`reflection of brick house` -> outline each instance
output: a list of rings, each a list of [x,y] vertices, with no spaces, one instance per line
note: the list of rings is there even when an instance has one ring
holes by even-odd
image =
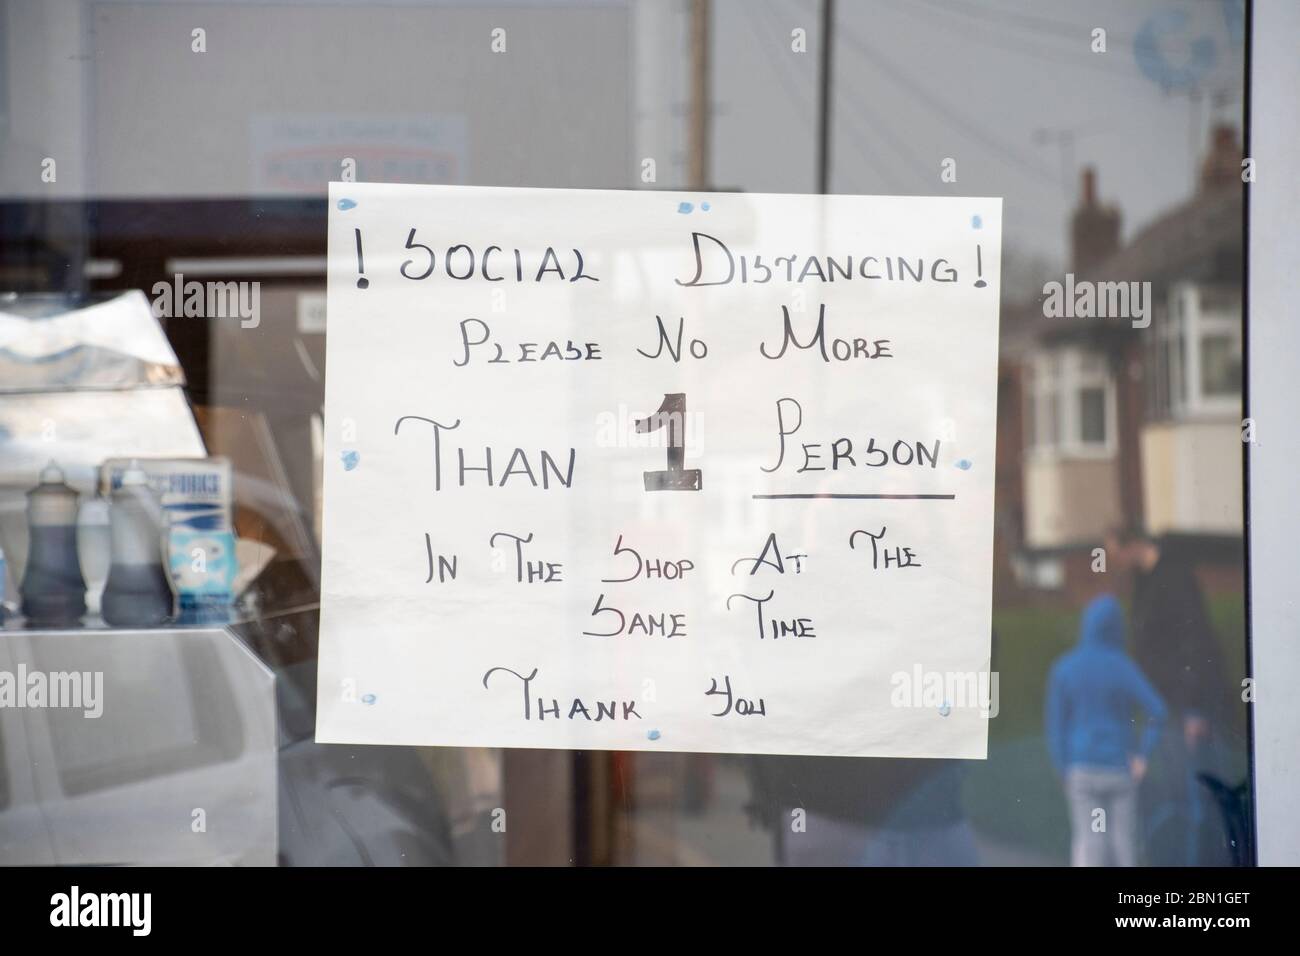
[[[1121,248],[1119,211],[1097,201],[1093,170],[1084,171],[1082,197],[1072,221],[1071,266],[1076,282],[1151,282],[1151,320],[1149,328],[1134,328],[1130,318],[1046,318],[1041,303],[1007,311],[1000,373],[998,525],[1004,589],[1064,589],[1074,596],[1090,593],[1097,585],[1090,570],[1092,552],[1109,528],[1122,524],[1144,528],[1187,550],[1206,578],[1214,581],[1216,565],[1240,575],[1242,536],[1241,354],[1242,215],[1241,152],[1231,128],[1218,128],[1193,197],[1151,223]]]

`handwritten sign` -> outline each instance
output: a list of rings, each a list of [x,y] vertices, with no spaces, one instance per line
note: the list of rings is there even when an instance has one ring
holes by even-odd
[[[339,184],[330,190],[323,570],[317,737],[320,742],[796,754],[984,758],[987,734],[1001,201],[997,199],[711,194]]]

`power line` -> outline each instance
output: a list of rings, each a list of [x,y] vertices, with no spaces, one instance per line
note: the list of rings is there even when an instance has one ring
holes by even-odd
[[[1090,52],[1067,51],[1026,44],[1013,37],[1000,33],[991,38],[986,29],[973,33],[968,29],[946,18],[927,17],[913,6],[903,5],[892,9],[906,11],[910,17],[915,14],[927,27],[932,27],[937,22],[964,39],[976,39],[990,47],[1031,57],[1058,65],[1068,58],[1073,66],[1105,72],[1115,77],[1119,72],[1114,65],[1114,61]]]
[[[860,114],[856,108],[845,109],[841,108],[833,119],[846,129],[857,145],[860,151],[867,156],[871,164],[887,182],[890,189],[895,192],[902,192],[897,181],[888,171],[891,167],[882,161],[879,154],[875,151],[870,133],[875,132],[882,134],[882,139],[903,161],[904,165],[917,176],[922,190],[928,190],[932,179],[923,171],[931,165],[918,157],[891,126],[883,113],[867,123],[866,128],[858,122]],[[780,40],[780,25],[776,18],[779,14],[773,13],[773,23]],[[864,107],[861,115],[870,116]]]
[[[1076,40],[1085,35],[1090,37],[1095,25],[1091,27],[1060,20],[1050,17],[1007,10],[985,4],[973,4],[966,0],[927,0],[925,1],[983,21],[998,21],[1020,25],[1033,32],[1043,35],[1051,35]],[[1125,34],[1120,34],[1107,30],[1108,43],[1112,38],[1124,44],[1132,44],[1134,38]]]
[[[777,60],[784,61],[788,58],[782,55],[785,46],[780,23],[775,17],[769,22],[765,16],[761,17],[756,14],[766,14],[766,9],[750,8],[756,15],[752,19],[746,18],[761,48],[770,46]],[[783,62],[773,72],[796,107],[796,111],[804,123],[809,124],[810,111],[803,108],[812,102],[812,90],[805,95],[797,90],[788,69],[793,69],[793,65]],[[864,143],[860,143],[869,163],[886,182],[891,191],[898,191],[897,184],[878,154]],[[800,75],[795,71],[793,77]]]
[[[841,24],[841,40],[879,70],[887,75],[900,87],[934,111],[938,113],[976,142],[990,151],[1056,189],[1059,181],[1055,175],[1026,160],[1015,152],[1014,148],[1007,146],[988,134],[975,123],[951,108],[940,98],[931,93],[918,83],[903,70]]]

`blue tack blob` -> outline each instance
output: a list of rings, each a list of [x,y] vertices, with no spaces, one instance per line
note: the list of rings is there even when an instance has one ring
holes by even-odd
[[[658,729],[654,729],[649,731],[647,735],[649,740],[654,741],[660,739],[661,734]]]
[[[706,202],[702,202],[700,207],[702,211],[707,212],[711,209],[710,203]]]
[[[371,705],[375,704],[377,700],[377,696],[374,694],[366,694],[360,699],[364,704]]]
[[[344,198],[337,201],[337,208],[341,211],[346,211],[356,207],[357,203],[353,199]]]
[[[971,224],[972,228],[977,230],[982,228],[982,219],[980,215],[976,215],[972,217]]]
[[[945,700],[939,709],[940,716],[947,717],[951,712],[951,705]]]
[[[352,471],[358,466],[360,457],[359,452],[355,451],[344,451],[341,456],[344,467],[346,471]]]
[[[972,466],[972,462],[967,459],[962,459],[956,462],[956,467],[962,470],[969,470]]]
[[[683,201],[679,203],[677,211],[681,214],[688,214],[692,212],[694,208],[692,203]]]

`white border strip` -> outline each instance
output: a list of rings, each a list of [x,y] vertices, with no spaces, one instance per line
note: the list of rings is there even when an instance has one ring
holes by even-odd
[[[1300,5],[1291,0],[1255,0],[1251,82],[1251,153],[1256,162],[1256,181],[1249,186],[1249,410],[1256,424],[1256,443],[1247,447],[1250,458],[1250,546],[1253,674],[1256,678],[1254,733],[1257,850],[1260,865],[1300,865],[1300,701],[1300,580],[1300,428],[1297,424],[1300,389],[1300,177],[1300,124],[1296,119],[1296,98],[1300,85],[1300,60],[1295,53],[1300,30]]]

